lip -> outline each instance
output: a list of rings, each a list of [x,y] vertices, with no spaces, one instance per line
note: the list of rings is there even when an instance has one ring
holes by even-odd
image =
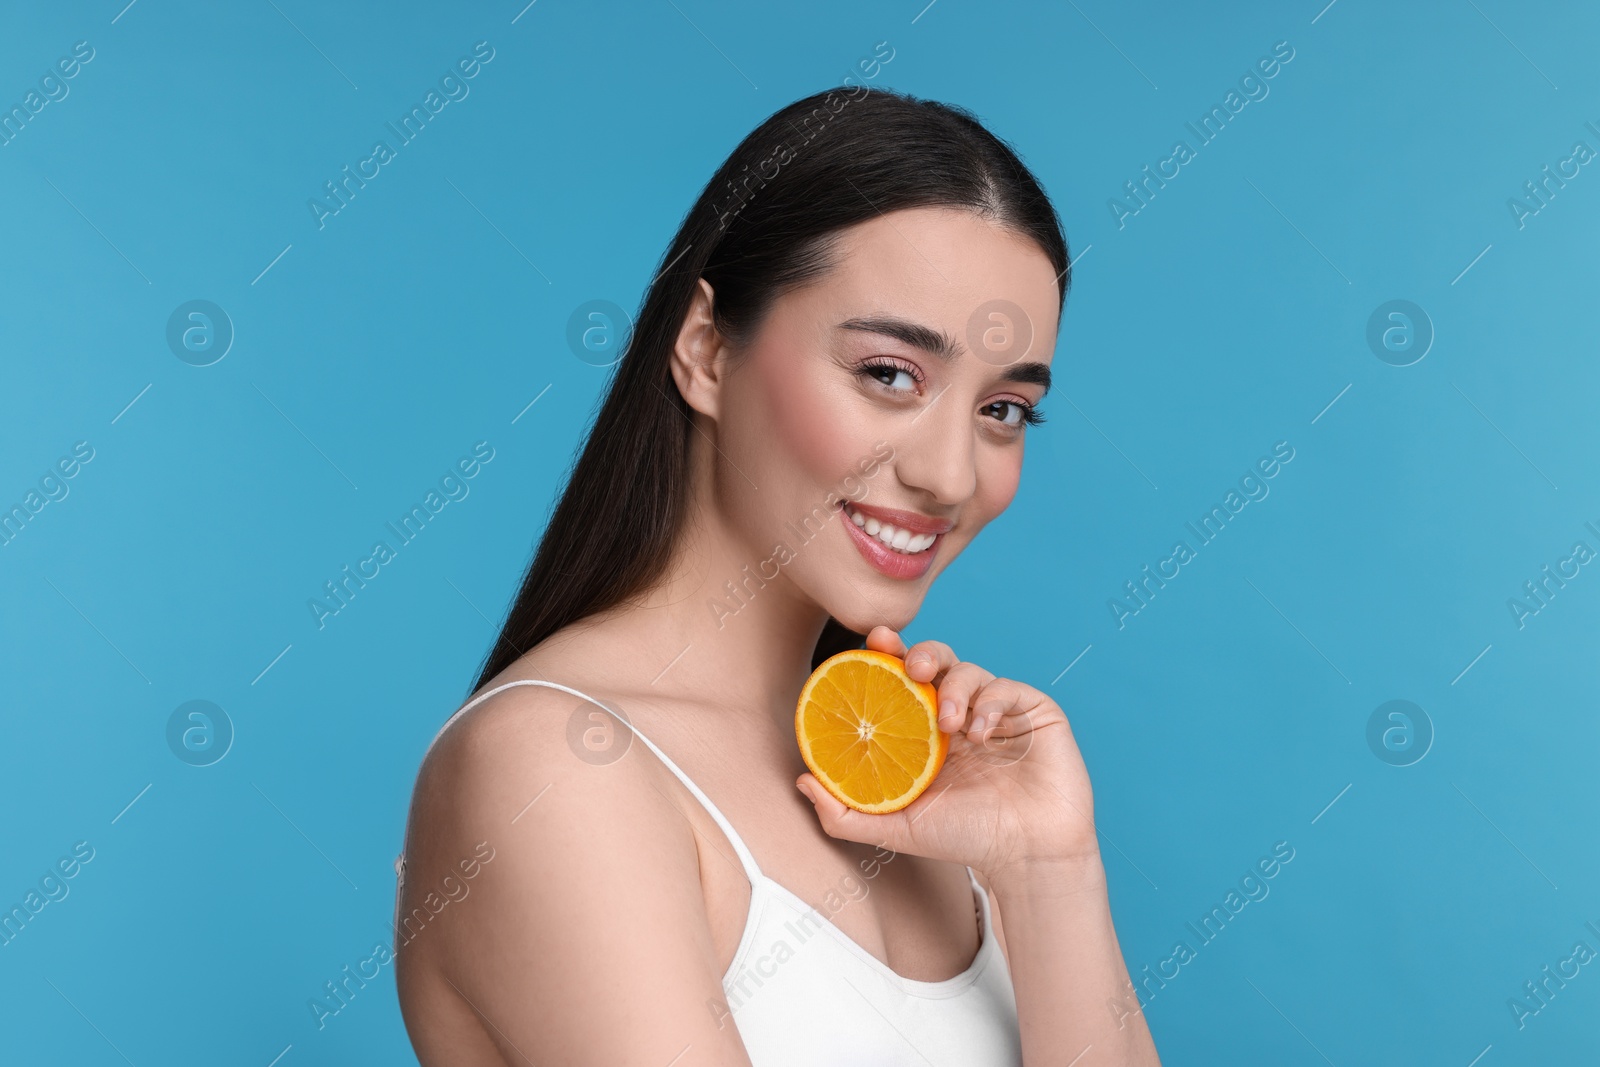
[[[917,533],[939,535],[949,532],[955,524],[948,520],[937,520],[917,513],[862,504],[853,501],[845,500],[842,505],[885,523]]]
[[[916,580],[924,576],[930,569],[943,537],[953,526],[951,522],[931,519],[912,513],[883,508],[869,508],[850,503],[850,507],[866,515],[916,533],[934,534],[935,540],[928,548],[914,555],[896,552],[854,524],[841,506],[841,524],[867,562],[885,576],[901,580]]]

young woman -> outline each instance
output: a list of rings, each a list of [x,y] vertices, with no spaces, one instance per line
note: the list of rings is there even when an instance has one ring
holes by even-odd
[[[1056,211],[1015,154],[961,109],[862,87],[809,97],[777,112],[744,140],[703,191],[662,258],[613,381],[471,700],[444,725],[424,759],[413,797],[397,899],[397,974],[402,1012],[423,1065],[641,1065],[1158,1064],[1155,1051],[1117,945],[1092,815],[1090,782],[1062,710],[1035,687],[992,675],[938,642],[901,643],[933,580],[1014,497],[1029,424],[1037,422],[1070,270]],[[815,663],[863,638],[867,647],[902,656],[912,676],[936,684],[950,755],[934,785],[900,813],[867,816],[842,806],[806,771],[793,733],[796,697]],[[999,625],[1027,625],[1009,579],[996,575],[996,596],[970,606]]]

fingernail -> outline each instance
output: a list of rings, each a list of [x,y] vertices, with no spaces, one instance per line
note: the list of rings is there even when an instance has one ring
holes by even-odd
[[[952,729],[959,724],[958,710],[955,700],[945,700],[940,702],[939,715],[940,726]]]

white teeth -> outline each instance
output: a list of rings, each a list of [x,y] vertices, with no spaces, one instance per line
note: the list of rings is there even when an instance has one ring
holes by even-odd
[[[847,513],[853,523],[891,549],[906,554],[916,554],[926,550],[936,541],[936,535],[928,533],[919,534],[884,523],[877,519],[847,508]]]

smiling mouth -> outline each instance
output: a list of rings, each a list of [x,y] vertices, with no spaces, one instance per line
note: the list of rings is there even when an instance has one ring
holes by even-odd
[[[867,535],[878,541],[887,549],[902,555],[911,556],[920,555],[932,547],[937,539],[937,535],[930,533],[917,533],[885,523],[876,518],[865,515],[853,508],[847,500],[841,504],[847,518]]]

